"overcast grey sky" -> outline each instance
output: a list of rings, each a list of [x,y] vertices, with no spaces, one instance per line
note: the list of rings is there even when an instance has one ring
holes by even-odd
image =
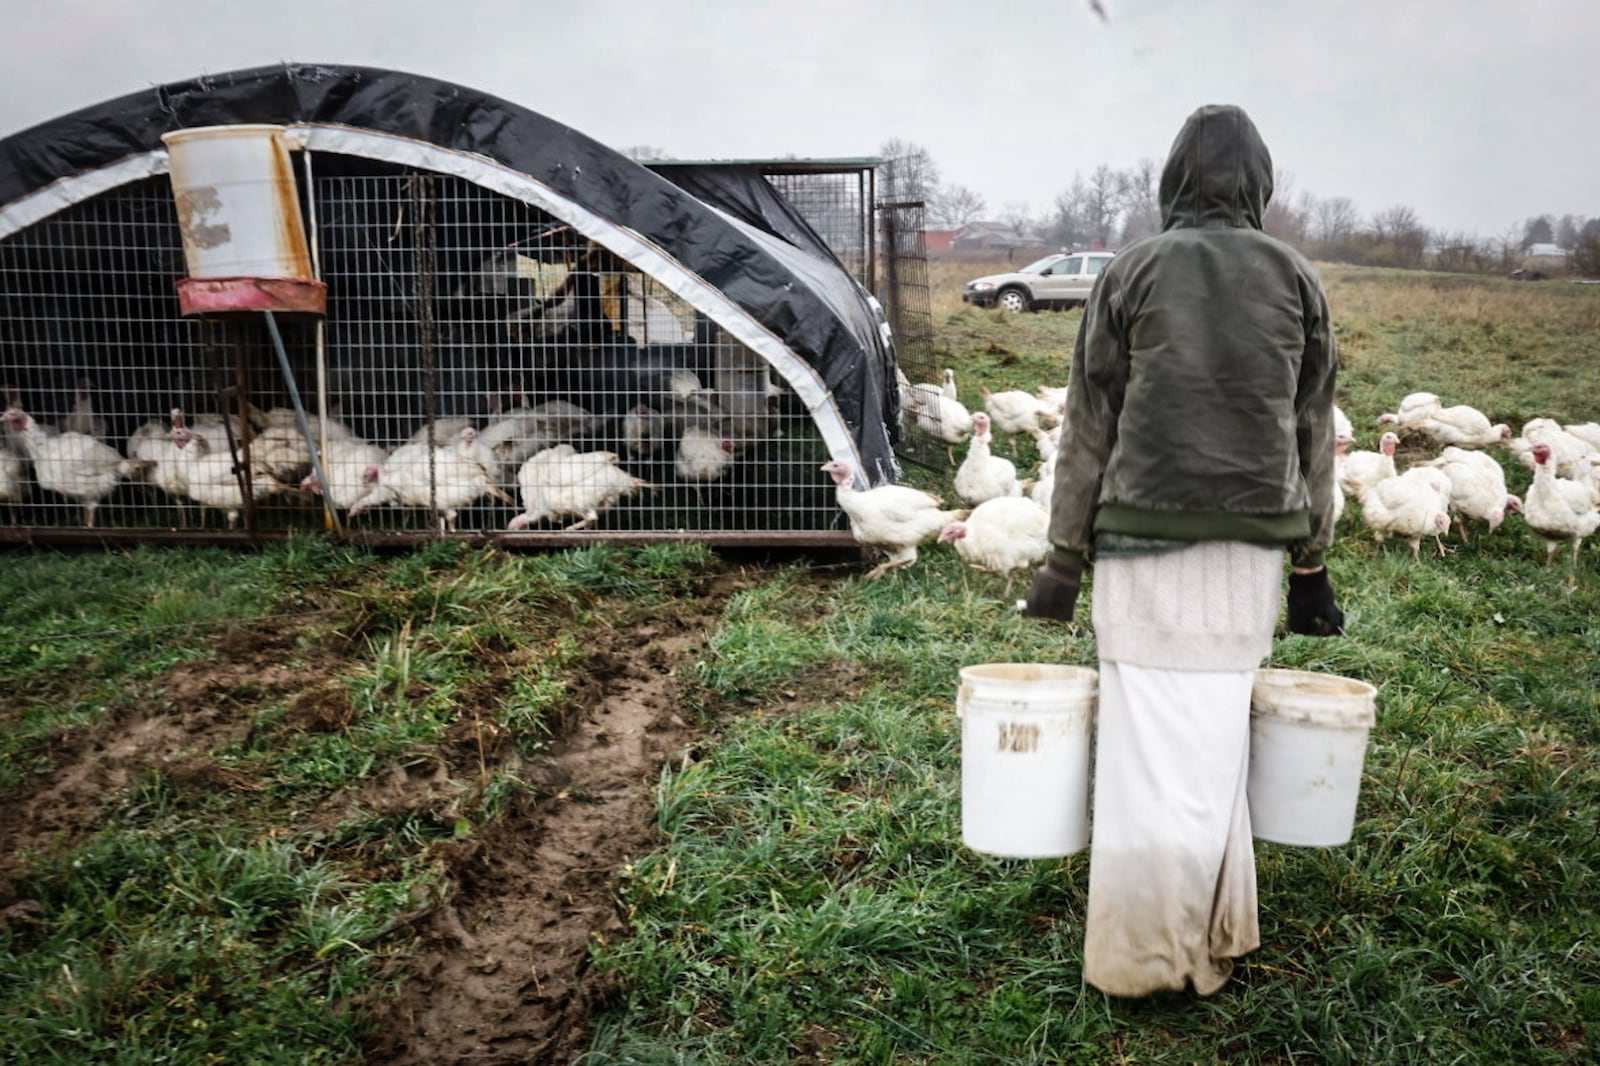
[[[443,78],[508,98],[616,147],[650,145],[682,158],[872,155],[891,136],[924,145],[945,178],[983,194],[993,216],[1012,203],[1043,214],[1056,194],[1103,163],[1121,170],[1145,156],[1160,160],[1186,114],[1201,103],[1237,103],[1250,111],[1295,191],[1351,199],[1364,218],[1393,205],[1410,206],[1430,228],[1494,237],[1537,213],[1600,215],[1600,2],[1567,0],[1102,0],[1110,20],[1098,20],[1083,0],[709,0],[6,0],[6,33],[0,36],[0,136],[102,100],[196,75],[285,61],[373,65]]]

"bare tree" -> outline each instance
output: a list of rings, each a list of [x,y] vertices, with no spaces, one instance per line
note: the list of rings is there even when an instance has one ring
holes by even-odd
[[[1475,236],[1463,231],[1440,231],[1432,234],[1431,243],[1435,251],[1430,265],[1433,269],[1455,272],[1480,272],[1493,266],[1494,252],[1489,243],[1478,240]]]
[[[1263,220],[1263,229],[1270,235],[1292,243],[1304,242],[1307,229],[1307,222],[1304,212],[1294,206],[1293,174],[1280,169],[1275,171],[1273,194],[1267,205]]]
[[[1500,271],[1508,273],[1517,268],[1521,263],[1522,242],[1525,226],[1520,223],[1511,223],[1493,242],[1498,250]]]
[[[1103,245],[1110,245],[1117,231],[1117,224],[1122,212],[1122,176],[1105,164],[1101,164],[1091,175],[1086,187],[1085,211],[1084,220],[1090,241]]]
[[[1065,248],[1085,243],[1089,240],[1090,227],[1088,222],[1090,193],[1081,175],[1075,175],[1071,186],[1056,195],[1053,202],[1053,213],[1046,228],[1046,236],[1051,242]]]
[[[1316,201],[1312,209],[1311,228],[1310,235],[1328,251],[1345,243],[1355,234],[1359,219],[1355,205],[1347,198],[1336,197]]]
[[[879,156],[887,160],[881,198],[890,201],[931,201],[939,186],[940,178],[938,168],[925,147],[899,138],[890,138],[879,148]]]
[[[1159,200],[1160,165],[1153,159],[1145,158],[1121,175],[1123,218],[1121,241],[1124,245],[1142,237],[1160,232],[1162,223]]]
[[[658,147],[646,145],[638,145],[622,148],[622,154],[630,159],[641,162],[667,159],[668,155],[665,150]]]
[[[1404,205],[1396,205],[1379,212],[1373,218],[1373,231],[1377,264],[1414,268],[1422,267],[1427,241],[1427,234],[1414,210]]]
[[[1000,208],[999,221],[1020,235],[1030,236],[1045,228],[1043,223],[1033,214],[1026,203],[1018,201],[1009,201]]]
[[[986,209],[986,201],[980,194],[963,185],[952,184],[938,187],[928,198],[928,215],[932,221],[953,228],[964,226],[980,218]]]

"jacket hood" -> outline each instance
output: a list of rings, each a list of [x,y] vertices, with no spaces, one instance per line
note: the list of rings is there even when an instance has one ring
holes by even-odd
[[[1174,140],[1163,170],[1159,190],[1163,230],[1210,225],[1221,225],[1262,229],[1265,209],[1273,189],[1272,157],[1253,122],[1241,108],[1231,105],[1209,105],[1192,112]]]

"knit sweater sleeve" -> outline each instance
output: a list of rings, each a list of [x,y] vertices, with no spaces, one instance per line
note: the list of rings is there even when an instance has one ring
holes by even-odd
[[[1327,297],[1314,272],[1304,280],[1303,302],[1307,308],[1306,337],[1296,396],[1297,436],[1300,470],[1310,497],[1310,536],[1290,546],[1291,564],[1306,569],[1323,565],[1323,553],[1331,542],[1335,520],[1333,494],[1339,490],[1334,479],[1334,438],[1333,417],[1338,359]]]
[[[1092,546],[1094,516],[1106,467],[1117,437],[1117,428],[1129,374],[1129,356],[1126,331],[1122,320],[1121,291],[1114,268],[1108,268],[1092,292],[1076,337],[1071,366],[1066,416],[1060,435],[1058,464],[1052,498],[1049,538],[1058,556],[1070,553],[1087,558]]]

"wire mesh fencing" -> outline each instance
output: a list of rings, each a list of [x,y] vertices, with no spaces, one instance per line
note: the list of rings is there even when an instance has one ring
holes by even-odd
[[[924,230],[925,209],[921,201],[880,203],[877,210],[881,234],[879,287],[895,340],[900,397],[898,454],[904,459],[944,473],[951,468],[950,445],[964,439],[971,427],[962,424],[957,409],[942,407],[939,398],[945,395],[943,371],[937,367]]]
[[[559,219],[458,178],[350,156],[300,153],[314,255],[329,292],[325,321],[281,321],[283,351],[310,418],[310,440],[304,437],[269,334],[258,317],[183,319],[172,286],[186,272],[169,183],[156,177],[106,192],[0,241],[0,373],[11,412],[0,457],[0,531],[15,540],[88,529],[247,536],[333,526],[352,536],[402,540],[451,532],[557,536],[585,533],[831,543],[846,536],[830,482],[817,469],[829,454],[810,415],[768,363],[642,271],[591,244]]]

